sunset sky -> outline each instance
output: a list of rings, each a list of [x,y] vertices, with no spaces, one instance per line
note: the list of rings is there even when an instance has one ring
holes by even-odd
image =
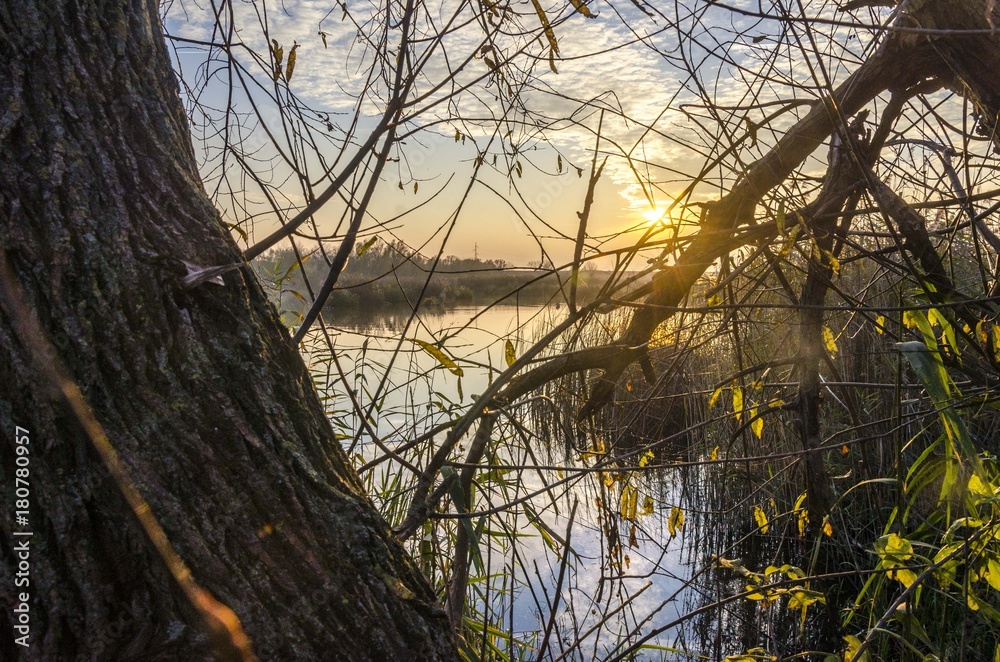
[[[596,196],[589,227],[588,253],[630,245],[661,218],[669,224],[684,215],[681,204],[668,216],[665,210],[710,161],[754,127],[756,141],[747,140],[719,167],[708,170],[688,201],[715,199],[743,164],[754,160],[794,118],[799,106],[765,126],[756,127],[775,107],[744,108],[755,101],[815,99],[815,66],[798,50],[802,35],[782,35],[776,21],[745,16],[722,5],[691,1],[689,9],[663,8],[663,16],[647,16],[648,7],[627,1],[590,3],[595,18],[586,18],[567,5],[542,2],[560,48],[550,67],[545,37],[495,36],[498,51],[511,55],[521,46],[527,53],[512,60],[531,73],[517,77],[521,101],[531,112],[531,125],[510,113],[498,137],[492,119],[505,111],[495,95],[499,84],[478,49],[486,32],[473,21],[454,30],[430,59],[417,83],[418,94],[430,91],[401,131],[412,131],[383,173],[363,232],[389,240],[397,236],[425,254],[443,253],[526,264],[540,260],[543,250],[557,263],[570,260],[591,166],[598,122],[604,108],[599,162],[608,159]],[[257,75],[245,86],[218,61],[206,65],[206,46],[173,40],[174,59],[188,86],[187,103],[196,96],[218,121],[229,99],[229,80],[234,80],[233,106],[245,129],[239,136],[256,169],[267,171],[285,209],[303,206],[304,196],[259,124],[283,141],[281,114],[264,93],[276,85],[266,74],[269,36],[288,53],[297,42],[296,66],[287,87],[306,106],[329,114],[335,142],[358,116],[354,140],[361,142],[381,111],[378,94],[363,94],[372,59],[359,42],[358,33],[378,34],[374,6],[367,2],[348,2],[346,14],[339,2],[309,0],[276,4],[233,3],[235,58]],[[179,0],[166,10],[168,34],[187,39],[219,42],[211,11]],[[204,161],[203,175],[211,193],[219,180],[218,141],[194,112],[196,145]],[[277,219],[258,191],[247,194],[258,216],[250,236],[259,238],[276,226]],[[444,23],[459,3],[426,3],[420,30],[427,34]],[[864,54],[868,38],[853,39],[857,52],[822,64],[839,81]],[[432,89],[451,69],[456,84],[470,86],[442,104]],[[530,1],[510,4],[524,30],[538,31],[539,19]],[[336,199],[318,215],[321,232],[332,232],[345,207]],[[807,24],[807,29],[822,51],[829,33],[843,27]],[[248,212],[233,209],[223,196],[219,201],[228,222],[244,221]],[[699,95],[710,96],[721,109],[714,118],[704,110]],[[476,182],[469,187],[475,159],[486,154]],[[319,162],[305,155],[313,181]],[[830,5],[819,15],[845,18]],[[739,2],[734,5],[759,12],[759,3]],[[231,175],[240,169],[231,158],[226,165]],[[390,34],[391,45],[398,45],[398,30]],[[698,215],[695,207],[686,213],[689,221]],[[467,9],[456,24],[473,17]]]

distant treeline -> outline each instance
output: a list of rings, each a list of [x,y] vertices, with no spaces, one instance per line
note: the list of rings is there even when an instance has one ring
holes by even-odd
[[[483,260],[450,256],[442,258],[435,267],[434,258],[414,253],[403,242],[388,243],[375,239],[360,244],[349,260],[327,304],[328,309],[349,311],[361,308],[391,307],[415,303],[426,286],[422,305],[448,307],[467,305],[488,305],[499,301],[531,305],[563,300],[558,295],[561,280],[568,291],[569,270],[554,274],[552,269],[530,268],[515,268],[503,260]],[[303,278],[304,272],[315,291],[325,280],[328,269],[327,259],[317,253],[308,256],[300,268],[292,249],[282,249],[269,252],[254,262],[254,267],[265,283],[270,285],[284,310],[298,310],[309,297]],[[577,298],[583,303],[592,299],[610,274],[604,271],[582,270],[579,277]],[[327,258],[332,259],[335,249],[327,248]]]

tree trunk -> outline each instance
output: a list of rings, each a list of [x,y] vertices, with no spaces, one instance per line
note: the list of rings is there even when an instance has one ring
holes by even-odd
[[[198,582],[237,613],[260,659],[455,659],[445,612],[434,605],[434,593],[368,501],[330,427],[302,361],[249,268],[230,272],[217,284],[185,290],[179,284],[189,267],[236,263],[242,257],[203,191],[193,159],[188,130],[152,0],[0,2],[0,243],[28,300],[146,501]],[[9,305],[0,316],[0,499],[0,659],[202,659],[209,656],[196,614],[159,559],[80,426],[32,369],[30,352],[13,331]],[[30,624],[29,648],[15,644],[15,531],[30,529],[30,588]],[[30,508],[27,527],[15,524],[15,425],[30,431]]]

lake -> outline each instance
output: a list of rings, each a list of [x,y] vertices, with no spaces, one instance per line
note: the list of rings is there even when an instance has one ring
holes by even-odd
[[[567,430],[565,398],[552,388],[525,405],[511,407],[499,423],[477,483],[476,511],[500,511],[477,522],[482,569],[473,576],[469,600],[479,617],[496,628],[483,637],[506,654],[534,659],[527,645],[537,645],[545,629],[560,570],[561,543],[574,502],[578,504],[571,536],[571,553],[547,650],[554,659],[610,659],[629,641],[664,626],[705,601],[704,590],[685,587],[695,569],[704,563],[706,532],[696,533],[701,517],[690,505],[698,502],[711,479],[702,468],[629,472],[614,464],[595,472],[601,445],[614,446],[616,441],[583,431]],[[386,447],[404,449],[405,460],[421,466],[431,453],[429,444],[407,449],[407,442],[462,413],[507,365],[505,355],[508,341],[517,356],[567,315],[566,306],[498,306],[490,308],[430,309],[414,317],[399,309],[364,311],[326,317],[327,329],[314,331],[305,351],[333,422],[374,500],[392,524],[398,523],[404,511],[413,474],[394,459],[370,464],[385,455],[362,424],[363,415]],[[410,548],[433,582],[446,575],[455,522],[438,519]],[[674,659],[666,649],[683,644],[678,637],[701,639],[715,631],[711,627],[700,633],[671,628],[650,639],[637,659]],[[444,354],[436,356],[417,340],[436,345]],[[363,414],[351,405],[351,392]],[[678,511],[684,514],[687,523],[678,522]]]

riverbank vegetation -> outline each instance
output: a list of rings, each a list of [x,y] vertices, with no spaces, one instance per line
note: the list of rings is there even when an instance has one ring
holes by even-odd
[[[575,278],[577,295],[584,304],[592,301],[612,274],[592,267],[582,269],[574,276],[571,269],[515,267],[503,260],[483,260],[450,256],[436,260],[413,251],[400,240],[387,244],[374,236],[360,245],[345,267],[336,287],[327,298],[326,309],[334,316],[364,310],[368,312],[418,305],[428,308],[452,308],[457,306],[536,305],[562,302],[560,292],[569,289],[571,280]],[[289,324],[300,318],[302,307],[307,301],[308,283],[320,282],[329,268],[320,256],[334,252],[328,247],[306,255],[301,263],[292,249],[275,249],[257,259],[253,269],[274,294],[276,305],[289,316]]]

